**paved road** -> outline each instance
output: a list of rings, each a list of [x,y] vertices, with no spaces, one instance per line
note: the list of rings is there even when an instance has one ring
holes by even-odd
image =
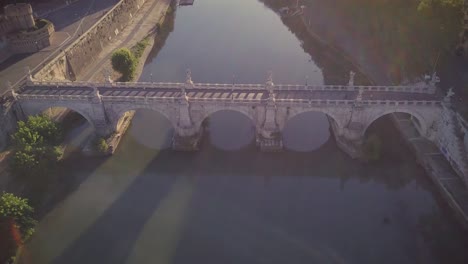
[[[24,54],[15,56],[0,64],[0,95],[10,89],[4,84],[8,81],[14,84],[25,76],[25,67],[32,69],[39,67],[52,58],[62,49],[72,42],[80,35],[98,21],[106,11],[113,7],[117,0],[79,0],[71,4],[64,6],[57,10],[48,14],[46,18],[53,22],[56,28],[56,32],[53,37],[51,46],[44,49],[39,52],[28,55]],[[34,10],[40,13],[41,10]]]

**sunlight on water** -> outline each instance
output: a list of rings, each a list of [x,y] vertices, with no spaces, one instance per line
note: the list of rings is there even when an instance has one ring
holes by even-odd
[[[143,148],[135,142],[129,143],[127,142],[135,140],[131,137],[125,137],[121,151],[103,163],[91,173],[85,181],[81,184],[77,190],[72,193],[45,216],[36,228],[36,232],[31,240],[24,249],[19,263],[28,264],[43,264],[50,263],[62,254],[95,223],[100,219],[107,209],[121,196],[148,164],[158,156],[158,152],[153,151]],[[71,177],[73,175],[63,175]]]
[[[130,264],[147,263],[151,260],[151,263],[166,264],[170,264],[176,252],[178,243],[184,228],[184,223],[187,219],[188,207],[191,199],[193,188],[192,184],[187,177],[179,177],[169,193],[160,204],[157,209],[147,221],[140,234],[126,263]]]

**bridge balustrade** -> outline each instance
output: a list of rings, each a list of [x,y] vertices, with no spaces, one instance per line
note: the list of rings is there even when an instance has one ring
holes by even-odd
[[[433,93],[433,90],[426,86],[359,86],[337,85],[284,85],[281,84],[273,86],[273,90],[280,91],[298,90],[301,91],[307,90],[316,91],[368,91],[391,92],[420,93]],[[65,87],[69,88],[73,87],[82,88],[87,87],[91,88],[96,87],[98,88],[103,87],[134,88],[145,89],[145,88],[158,89],[156,88],[180,89],[186,85],[183,83],[161,82],[125,82],[103,83],[73,82],[35,82],[28,85],[31,87],[43,87],[46,89],[52,89],[56,87]],[[265,85],[261,84],[224,84],[202,83],[195,83],[193,88],[200,89],[215,89],[238,90],[266,90]]]

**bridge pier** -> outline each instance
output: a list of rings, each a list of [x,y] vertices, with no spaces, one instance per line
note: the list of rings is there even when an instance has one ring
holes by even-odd
[[[195,151],[199,149],[200,142],[203,134],[203,128],[200,126],[196,126],[192,118],[190,108],[191,108],[189,100],[186,93],[185,89],[183,87],[179,106],[178,115],[178,119],[172,143],[172,149],[180,151]],[[188,74],[188,78],[186,86],[192,85],[189,73]]]
[[[178,151],[195,151],[199,150],[200,143],[203,136],[203,130],[201,127],[198,131],[194,132],[193,131],[195,130],[191,129],[176,129],[172,142],[172,149]]]
[[[256,141],[257,145],[261,151],[270,152],[278,152],[283,150],[282,134],[277,121],[277,113],[278,109],[276,105],[276,101],[274,92],[271,89],[273,86],[271,79],[267,83],[267,87],[269,90],[269,96],[267,104],[264,109],[264,120],[262,125],[257,134]]]
[[[355,159],[363,157],[363,149],[364,139],[362,131],[362,127],[358,124],[351,125],[345,128],[339,128],[336,123],[330,122],[332,130],[334,134],[337,145],[341,150],[347,154],[352,158]]]
[[[265,137],[262,133],[258,133],[256,139],[256,144],[259,148],[261,151],[268,152],[279,152],[283,150],[283,145],[282,136],[280,132],[273,132],[269,137]]]

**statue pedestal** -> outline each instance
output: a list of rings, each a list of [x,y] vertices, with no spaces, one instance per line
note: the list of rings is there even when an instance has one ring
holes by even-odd
[[[201,131],[193,135],[189,136],[182,136],[175,134],[173,138],[172,145],[172,149],[178,151],[198,151],[200,146],[200,144],[202,137],[202,129]]]
[[[283,144],[281,135],[280,135],[273,137],[267,138],[259,134],[256,139],[256,144],[262,152],[278,152],[283,151]]]

